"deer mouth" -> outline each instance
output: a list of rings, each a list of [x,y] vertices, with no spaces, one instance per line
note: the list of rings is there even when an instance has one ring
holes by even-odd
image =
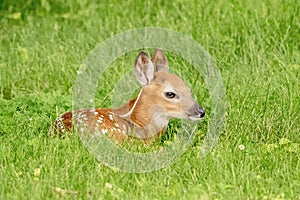
[[[194,121],[198,121],[202,118],[199,117],[189,116],[188,119]]]
[[[190,116],[192,115],[188,116],[188,120],[189,119],[193,121],[198,121],[204,117],[205,114],[203,114],[203,116],[199,115],[195,116]]]
[[[203,108],[198,107],[195,111],[194,109],[194,113],[191,115],[192,114],[187,114],[188,119],[192,120],[193,121],[197,121],[204,117],[205,115],[205,110],[201,109]]]

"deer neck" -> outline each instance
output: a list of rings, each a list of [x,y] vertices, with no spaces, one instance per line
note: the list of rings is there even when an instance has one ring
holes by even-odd
[[[126,121],[129,126],[131,126],[131,129],[134,129],[140,137],[151,137],[158,134],[164,133],[168,124],[169,120],[163,113],[163,112],[160,108],[149,103],[143,98],[138,97],[131,100],[119,108],[113,110],[113,112],[117,114]]]

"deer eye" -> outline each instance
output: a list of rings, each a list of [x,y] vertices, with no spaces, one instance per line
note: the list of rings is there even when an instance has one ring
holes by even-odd
[[[176,94],[173,92],[166,92],[165,95],[167,98],[171,99],[176,97]]]

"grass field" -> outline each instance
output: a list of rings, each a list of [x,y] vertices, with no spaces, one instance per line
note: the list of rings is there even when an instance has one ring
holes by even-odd
[[[132,1],[134,0],[101,2],[60,0],[51,1],[45,0],[14,1],[0,0],[0,189],[0,199],[196,199],[300,199],[300,45],[300,4],[298,0],[248,1],[227,0],[207,1]],[[143,27],[160,27],[172,29],[190,36],[205,48],[214,59],[221,73],[227,96],[226,127],[213,151],[202,159],[198,159],[198,153],[209,122],[211,108],[209,95],[203,81],[196,82],[192,88],[200,104],[207,109],[207,118],[200,122],[201,127],[189,149],[169,167],[155,172],[135,174],[118,171],[105,166],[96,160],[86,149],[78,136],[74,135],[65,139],[48,137],[47,133],[51,123],[59,113],[72,109],[72,89],[81,63],[96,45],[112,35],[128,30]],[[137,52],[133,52],[116,61],[109,69],[97,92],[97,106],[110,106],[113,84],[121,76],[125,69],[132,69]],[[168,52],[170,65],[187,74],[184,67],[180,68],[185,61]],[[190,81],[195,82],[192,75]]]

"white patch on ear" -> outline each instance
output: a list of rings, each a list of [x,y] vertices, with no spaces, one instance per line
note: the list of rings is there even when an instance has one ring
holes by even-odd
[[[148,56],[145,52],[140,52],[136,61],[135,66],[135,74],[137,79],[140,83],[143,86],[149,84],[153,78],[154,70],[154,66],[152,62]]]

